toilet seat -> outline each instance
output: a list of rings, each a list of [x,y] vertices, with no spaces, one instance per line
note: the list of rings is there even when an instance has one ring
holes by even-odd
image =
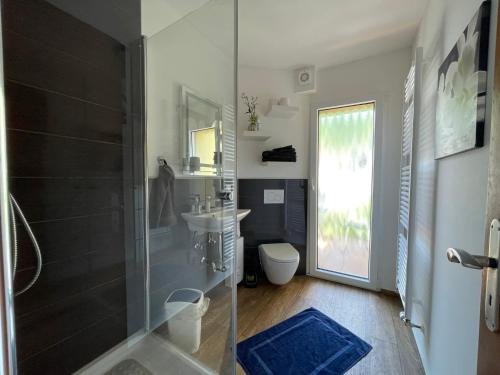
[[[292,246],[288,243],[276,243],[274,244],[264,244],[260,245],[263,252],[268,258],[269,260],[280,263],[291,263],[299,261],[299,254],[297,250]]]

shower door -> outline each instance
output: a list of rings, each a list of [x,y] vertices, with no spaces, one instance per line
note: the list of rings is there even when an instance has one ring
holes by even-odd
[[[105,374],[109,373],[178,374],[235,373],[234,205],[235,151],[234,117],[236,14],[235,1],[218,0],[193,2],[134,0],[107,1],[95,0],[1,0],[3,73],[0,77],[0,207],[2,244],[0,316],[2,374]],[[198,173],[196,156],[186,157],[179,148],[183,105],[179,90],[184,85],[216,104],[218,116],[209,121],[217,145],[213,157],[214,172]],[[205,215],[209,208],[212,226],[194,229],[186,218],[195,203]],[[200,124],[206,114],[193,107],[190,116]]]
[[[235,369],[235,318],[235,186],[236,171],[235,116],[235,2],[231,0],[205,1],[182,3],[166,0],[167,4],[175,10],[175,14],[146,31],[147,143],[149,258],[149,325],[156,336],[164,339],[199,366],[216,373],[233,373]],[[178,328],[178,316],[171,312],[176,302],[182,303],[186,301],[197,303],[194,314],[202,321],[187,327]],[[199,323],[202,330],[198,340],[182,340],[179,336],[192,334]],[[144,9],[146,16],[155,9]]]

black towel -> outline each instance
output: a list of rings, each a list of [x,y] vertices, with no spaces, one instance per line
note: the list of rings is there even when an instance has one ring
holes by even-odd
[[[296,151],[284,152],[265,151],[264,151],[262,154],[264,156],[296,156]]]
[[[291,145],[287,145],[289,146],[286,146],[278,148],[274,148],[272,151],[280,152],[281,151],[291,151],[295,152],[295,148]]]
[[[296,156],[263,156],[262,159],[263,162],[295,162],[297,161]]]
[[[264,151],[262,154],[262,162],[270,161],[291,162],[296,162],[296,152],[295,148],[291,145],[283,147],[278,148],[268,151]]]

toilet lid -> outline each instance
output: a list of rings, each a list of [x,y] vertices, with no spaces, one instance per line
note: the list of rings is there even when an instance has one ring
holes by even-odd
[[[288,243],[277,243],[273,244],[263,244],[259,246],[268,258],[274,261],[283,263],[298,262],[299,260],[299,254],[297,250],[293,246]]]

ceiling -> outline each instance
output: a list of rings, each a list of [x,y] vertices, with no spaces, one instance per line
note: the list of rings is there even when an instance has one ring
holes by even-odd
[[[307,64],[313,64],[319,67],[337,65],[401,48],[411,46],[419,23],[427,4],[427,0],[239,0],[239,61],[240,65],[281,69],[292,68]]]
[[[141,0],[142,24],[142,31],[143,35],[150,37],[164,29],[194,11],[198,9],[210,0]]]
[[[277,69],[287,69],[310,64],[322,67],[337,65],[405,47],[411,46],[428,0],[239,0],[239,65]],[[231,56],[233,45],[233,0],[142,0],[143,32],[146,36],[151,37],[183,18],[223,52]]]

